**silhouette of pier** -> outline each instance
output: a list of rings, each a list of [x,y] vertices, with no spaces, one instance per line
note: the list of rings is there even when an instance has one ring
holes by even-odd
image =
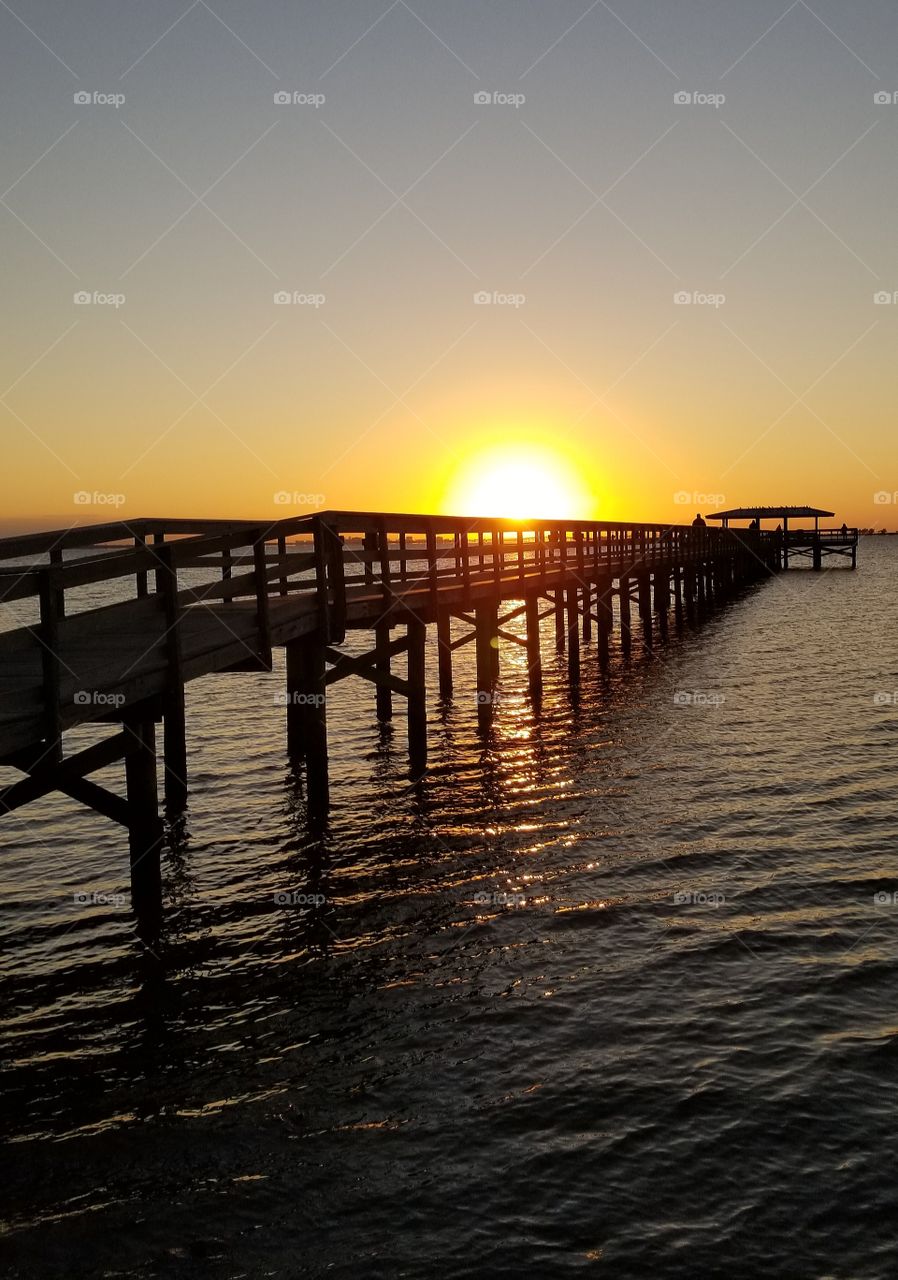
[[[161,762],[168,813],[184,809],[188,787],[184,688],[189,681],[213,672],[271,671],[273,647],[286,649],[285,725],[288,752],[304,769],[309,813],[323,813],[328,805],[328,746],[327,689],[351,677],[373,684],[376,717],[391,718],[394,698],[405,700],[412,774],[424,771],[427,757],[427,633],[435,634],[439,693],[452,695],[454,654],[469,642],[475,649],[478,717],[488,722],[503,644],[526,648],[529,692],[537,700],[542,690],[541,620],[553,617],[556,648],[566,653],[570,682],[579,684],[584,645],[592,646],[599,667],[608,667],[615,626],[623,655],[666,636],[671,608],[678,623],[695,618],[747,585],[785,567],[784,541],[776,531],[629,523],[468,519],[432,516],[330,511],[268,523],[140,519],[0,540],[0,605],[32,620],[0,633],[0,762],[26,775],[0,790],[0,816],[57,790],[123,826],[128,831],[133,902],[146,928],[160,915],[163,833],[158,782]],[[65,734],[90,722],[113,723],[117,730],[99,742],[66,755]],[[124,796],[89,776],[117,761],[124,762]],[[370,634],[371,646],[359,656],[340,649],[350,631]],[[85,594],[117,601],[84,608]],[[524,636],[507,629],[510,621],[524,617]]]

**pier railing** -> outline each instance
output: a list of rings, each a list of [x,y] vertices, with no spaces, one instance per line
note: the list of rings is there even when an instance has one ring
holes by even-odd
[[[435,597],[449,579],[466,589],[483,580],[545,580],[562,575],[592,576],[606,570],[649,568],[667,562],[700,562],[725,550],[757,546],[775,534],[689,526],[611,522],[523,521],[333,511],[271,522],[163,520],[148,519],[114,522],[0,540],[0,605],[33,598],[39,605],[43,641],[50,652],[68,610],[67,591],[131,578],[134,600],[157,596],[172,619],[192,605],[254,600],[263,634],[272,601],[304,593],[313,598],[323,636],[330,642],[339,642],[345,632],[348,600],[377,592],[386,607],[399,607],[411,587],[428,586]],[[11,558],[29,562],[10,565]]]

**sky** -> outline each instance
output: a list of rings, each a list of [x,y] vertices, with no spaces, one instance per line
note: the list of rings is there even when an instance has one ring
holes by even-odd
[[[3,0],[0,4],[0,233],[4,266],[0,360],[0,519],[5,525],[146,516],[269,517],[340,508],[498,514],[546,498],[578,518],[689,521],[697,511],[754,503],[813,503],[856,525],[898,526],[898,475],[892,370],[897,332],[898,12],[891,0],[667,0],[319,0],[212,0]]]

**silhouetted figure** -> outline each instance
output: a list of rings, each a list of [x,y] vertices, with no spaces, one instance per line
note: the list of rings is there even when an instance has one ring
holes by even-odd
[[[699,512],[696,516],[692,523],[692,526],[698,528],[702,528],[706,527],[706,523]]]
[[[844,521],[840,529],[842,536],[846,536],[848,532],[847,524]]]

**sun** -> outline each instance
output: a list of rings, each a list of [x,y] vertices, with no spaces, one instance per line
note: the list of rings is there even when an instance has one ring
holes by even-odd
[[[451,482],[447,496],[446,509],[450,514],[468,516],[493,516],[519,520],[534,519],[594,519],[595,498],[589,491],[582,473],[563,455],[551,449],[531,446],[518,448],[505,445],[473,456],[458,471]]]

